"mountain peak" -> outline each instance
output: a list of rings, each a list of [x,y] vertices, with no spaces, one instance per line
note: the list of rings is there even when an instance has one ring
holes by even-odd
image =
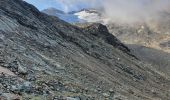
[[[42,12],[50,15],[56,15],[57,13],[62,14],[66,14],[64,12],[53,7],[52,7],[42,10]]]

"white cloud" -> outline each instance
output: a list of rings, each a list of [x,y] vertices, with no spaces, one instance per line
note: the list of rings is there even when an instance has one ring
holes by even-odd
[[[156,17],[159,12],[161,11],[168,10],[170,7],[170,0],[57,0],[55,1],[60,2],[65,6],[64,9],[67,13],[70,9],[74,8],[78,8],[82,6],[81,5],[85,4],[90,7],[94,7],[95,8],[100,7],[104,8],[106,15],[108,16],[114,21],[131,22],[141,21]]]
[[[82,7],[97,7],[97,4],[96,6],[97,2],[101,1],[99,0],[56,0],[56,2],[58,2],[62,3],[64,7],[64,11],[67,12],[73,9],[78,9]]]

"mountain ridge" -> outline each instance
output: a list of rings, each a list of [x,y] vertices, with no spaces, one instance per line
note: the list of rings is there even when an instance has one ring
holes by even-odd
[[[105,15],[104,11],[95,9],[90,9],[86,8],[88,9],[83,9],[79,11],[75,11],[75,12],[71,14],[77,16],[77,21],[72,21],[71,23],[83,23],[81,24],[90,23],[100,23],[104,24],[108,27],[109,31],[119,39],[126,44],[137,44],[152,48],[164,51],[169,53],[170,51],[168,46],[165,47],[160,45],[162,44],[169,41],[170,37],[169,31],[169,23],[170,21],[169,16],[170,16],[169,12],[160,12],[157,17],[157,19],[153,19],[146,21],[148,22],[127,23],[123,23],[113,22],[117,20],[115,19],[113,19],[106,16]],[[63,19],[68,22],[69,17],[65,18],[59,17],[62,19]],[[82,21],[78,21],[79,20],[84,20]],[[56,16],[58,15],[53,14]]]

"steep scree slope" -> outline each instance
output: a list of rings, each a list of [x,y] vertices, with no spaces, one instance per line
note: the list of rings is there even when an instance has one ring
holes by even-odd
[[[137,60],[129,51],[129,49],[113,36],[109,34],[106,27],[100,24],[94,24],[86,28],[79,28],[71,25],[57,18],[40,13],[35,7],[21,0],[0,0],[0,65],[0,69],[6,71],[0,74],[0,99],[10,98],[15,99],[20,98],[27,99],[54,100],[52,99],[61,100],[65,99],[86,100],[102,100],[106,99],[139,100],[168,100],[170,97],[169,93],[170,85],[169,77],[165,76],[158,71],[152,68],[152,66],[147,65]]]

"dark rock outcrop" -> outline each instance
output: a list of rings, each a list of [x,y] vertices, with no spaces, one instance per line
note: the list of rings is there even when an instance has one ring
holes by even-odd
[[[95,24],[90,25],[84,29],[88,31],[86,32],[89,33],[97,37],[102,39],[103,40],[107,43],[114,46],[116,48],[118,48],[123,51],[127,53],[128,53],[131,51],[123,44],[115,37],[110,33],[109,32],[106,26],[103,25],[98,23],[97,25],[97,23]]]
[[[165,42],[161,43],[160,44],[161,47],[165,47],[169,48],[170,46],[170,41]]]

